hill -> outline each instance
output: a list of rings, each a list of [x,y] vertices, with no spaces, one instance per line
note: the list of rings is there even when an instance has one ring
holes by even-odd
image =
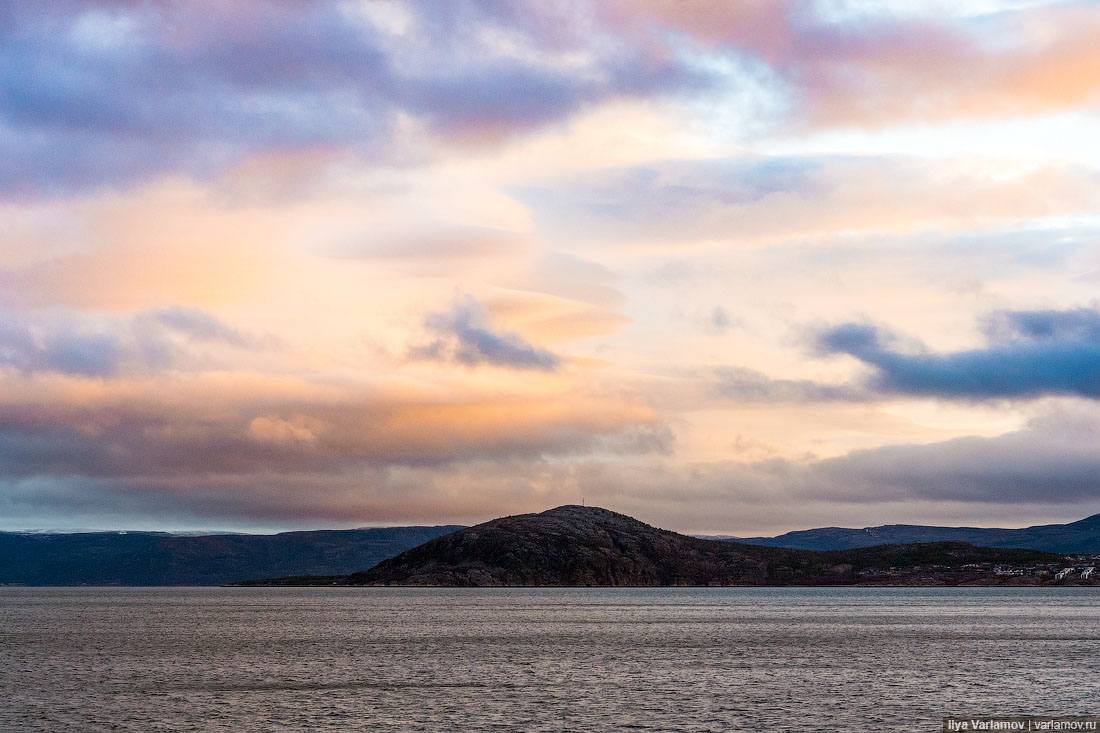
[[[1100,553],[1100,514],[1067,524],[1040,525],[1019,529],[975,528],[971,527],[943,527],[899,524],[855,529],[831,527],[790,532],[775,537],[721,538],[727,541],[788,548],[814,550],[838,550],[886,544],[955,541],[986,547],[1013,548],[1027,548],[1059,553]]]
[[[628,516],[593,507],[565,506],[540,513],[505,517],[439,537],[382,562],[375,567],[340,578],[288,578],[253,582],[248,584],[402,585],[425,586],[723,586],[885,584],[953,585],[963,583],[1003,582],[991,572],[993,563],[1052,568],[1063,562],[1062,556],[1029,550],[981,548],[959,543],[914,544],[822,552],[758,546],[691,537],[652,527]]]
[[[0,532],[0,584],[45,585],[220,585],[258,576],[289,575],[342,575],[364,568],[439,536],[461,528],[457,526],[436,526],[290,532],[272,535],[229,534],[182,536],[152,532],[101,532],[62,534]]]

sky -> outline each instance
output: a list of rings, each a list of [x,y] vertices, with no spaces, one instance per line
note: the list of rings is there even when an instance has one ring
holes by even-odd
[[[1075,520],[1100,510],[1100,2],[1014,0],[708,0],[106,1],[31,3],[0,1],[0,529],[74,528],[274,531],[299,528],[468,523],[584,501],[678,531],[749,536],[813,527],[907,523],[1012,527]]]

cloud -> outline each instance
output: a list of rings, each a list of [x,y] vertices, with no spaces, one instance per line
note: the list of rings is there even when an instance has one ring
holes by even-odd
[[[928,353],[921,347],[912,352],[897,350],[897,337],[880,327],[863,323],[847,323],[827,329],[817,335],[815,345],[821,354],[847,354],[872,367],[873,373],[866,383],[869,389],[881,393],[969,400],[1008,398],[1035,398],[1045,395],[1067,395],[1095,399],[1100,397],[1100,314],[1087,308],[1065,311],[1004,311],[993,314],[986,320],[985,328],[989,343],[987,347],[943,354]]]
[[[471,465],[514,477],[517,482],[538,464],[589,455],[622,456],[667,454],[673,437],[653,411],[635,401],[577,391],[440,397],[380,388],[360,389],[298,384],[275,389],[249,375],[212,375],[116,381],[88,390],[70,380],[37,389],[4,389],[0,401],[0,515],[8,503],[11,518],[53,506],[52,512],[105,513],[163,518],[185,516],[354,522],[388,515],[440,512],[490,504],[475,491],[455,495],[434,486],[442,477],[467,471]]]
[[[894,233],[971,229],[979,226],[1068,213],[1091,213],[1100,202],[1098,179],[1090,171],[1053,168],[1025,170],[1007,176],[1003,166],[955,165],[896,155],[782,155],[703,160],[663,160],[643,165],[597,171],[516,187],[514,194],[532,208],[542,229],[566,241],[585,241],[601,247],[613,242],[658,244],[714,242],[725,248],[734,243],[748,246],[830,235],[888,231]]]
[[[124,196],[108,196],[5,207],[6,215],[25,217],[31,225],[3,243],[16,247],[24,236],[35,243],[34,255],[0,262],[0,305],[19,307],[61,307],[119,312],[160,307],[166,303],[190,303],[208,307],[226,303],[255,302],[255,298],[280,294],[291,271],[300,279],[308,273],[302,258],[285,246],[288,231],[303,219],[285,209],[232,206],[212,198],[210,191],[189,184],[167,183]]]
[[[761,524],[775,521],[768,514],[802,522],[802,527],[829,526],[843,516],[855,524],[912,521],[921,514],[938,511],[950,524],[969,522],[988,525],[992,511],[1020,525],[1036,514],[1022,514],[1023,507],[1063,506],[1062,515],[1075,520],[1087,514],[1089,505],[1100,511],[1100,459],[1093,447],[1100,436],[1100,420],[1091,406],[1050,410],[1019,430],[992,437],[971,436],[926,444],[895,444],[824,459],[774,459],[752,462],[725,462],[667,467],[663,472],[653,469],[616,475],[614,471],[603,474],[604,487],[588,484],[584,490],[624,496],[637,506],[644,506],[647,495],[670,505],[668,510],[694,514],[691,526],[722,527],[705,519],[705,511],[727,518],[727,526],[752,526],[738,515],[756,516]],[[658,486],[682,486],[682,494],[659,497]]]
[[[720,306],[715,306],[708,315],[706,319],[707,326],[712,330],[720,333],[729,330],[735,323],[725,309]]]
[[[12,400],[0,405],[0,474],[9,477],[66,474],[105,478],[181,478],[197,475],[243,475],[272,471],[329,474],[364,466],[437,466],[478,459],[508,459],[580,453],[617,446],[625,452],[664,450],[668,439],[648,409],[630,404],[575,395],[570,405],[539,397],[471,398],[455,402],[344,395],[341,405],[316,397],[299,401],[218,394],[220,404],[190,405],[145,394],[141,403],[133,400],[122,390],[101,398],[70,405]]]
[[[741,367],[718,367],[711,371],[711,388],[717,396],[740,402],[791,402],[795,403],[810,402],[862,402],[870,400],[872,396],[858,387],[843,384],[837,385],[824,384],[810,380],[773,379],[757,371]]]
[[[1094,417],[1062,419],[1038,421],[1024,429],[994,437],[967,437],[926,445],[898,445],[854,452],[849,455],[820,461],[808,467],[806,480],[817,482],[817,491],[836,500],[859,501],[885,501],[905,499],[991,503],[1064,503],[1100,499],[1100,460],[1088,444],[1100,437],[1100,425]]]
[[[453,269],[463,262],[478,263],[525,251],[530,248],[530,243],[510,232],[485,227],[455,226],[429,229],[364,234],[355,241],[334,246],[327,254],[337,258],[406,263],[417,270],[432,272]]]
[[[1100,510],[1100,457],[1093,447],[1100,436],[1100,417],[1091,405],[1049,410],[1021,429],[993,437],[967,437],[926,444],[894,444],[823,459],[813,457],[698,463],[673,463],[649,457],[613,465],[590,460],[565,466],[546,482],[563,487],[564,495],[586,495],[591,502],[643,517],[664,517],[665,526],[734,533],[767,526],[782,529],[920,521],[919,516],[934,517],[936,523],[988,525],[995,516],[1018,526],[1055,513],[1070,521]]]
[[[493,331],[487,323],[487,315],[481,305],[471,298],[465,298],[455,303],[450,312],[429,313],[424,320],[424,328],[440,336],[432,342],[414,347],[410,351],[410,358],[418,359],[451,362],[469,366],[488,365],[507,368],[553,371],[561,367],[561,359],[550,351],[534,346],[515,333]]]
[[[12,195],[70,191],[103,185],[123,185],[169,172],[209,177],[262,152],[335,148],[362,159],[404,166],[424,153],[402,143],[410,120],[433,140],[460,145],[493,143],[561,119],[604,99],[654,96],[692,83],[692,71],[669,55],[652,54],[631,39],[616,39],[588,21],[593,10],[571,2],[549,2],[518,12],[501,3],[416,1],[358,6],[333,0],[303,3],[250,0],[237,3],[53,3],[48,11],[32,5],[8,7],[0,39],[0,189]]]
[[[331,0],[303,3],[257,0],[237,2],[61,2],[7,5],[0,31],[0,191],[11,197],[131,184],[166,174],[212,177],[260,155],[322,149],[344,158],[400,166],[418,163],[432,146],[490,145],[569,119],[586,108],[623,99],[681,98],[761,86],[755,76],[766,78],[767,93],[782,100],[781,126],[874,125],[900,120],[1038,113],[1092,104],[1100,95],[1100,59],[1093,43],[1100,24],[1088,3],[1021,9],[972,18],[883,12],[827,17],[824,3],[618,0],[613,2],[551,0],[518,10],[506,3],[473,1],[352,4]],[[718,69],[732,66],[758,70],[731,75]]]
[[[725,53],[761,64],[774,76],[773,85],[789,107],[786,125],[796,128],[843,125],[874,126],[909,121],[1039,114],[1093,104],[1100,96],[1100,56],[1093,41],[1100,27],[1093,5],[1087,2],[1052,3],[967,14],[966,9],[954,15],[940,4],[911,3],[899,13],[897,5],[800,1],[726,3],[719,0],[687,0],[673,4],[659,0],[620,0],[612,4],[621,33],[637,33],[654,24],[682,32],[713,53]]]
[[[138,320],[147,320],[152,323],[170,329],[195,340],[220,342],[241,348],[257,345],[258,340],[244,334],[238,330],[229,326],[213,315],[200,309],[180,306],[154,310],[139,314]]]
[[[218,343],[237,348],[266,346],[268,342],[241,333],[207,312],[192,308],[176,307],[142,312],[128,318],[95,318],[68,311],[52,312],[36,315],[26,313],[0,312],[0,367],[6,366],[24,373],[55,373],[79,376],[108,378],[124,374],[147,373],[196,363],[191,348],[196,343]]]
[[[878,125],[908,120],[1031,115],[1089,105],[1100,99],[1100,56],[1091,40],[1100,29],[1100,21],[1089,3],[1066,3],[1059,6],[1029,8],[948,24],[940,20],[904,20],[870,25],[857,34],[818,35],[818,43],[803,44],[799,60],[807,72],[803,78],[802,99],[809,123]]]
[[[998,311],[989,316],[982,325],[984,331],[993,342],[1009,343],[1023,340],[1028,341],[1052,341],[1069,339],[1100,342],[1100,312],[1085,307],[1063,311],[1043,310],[1017,311]]]
[[[503,514],[541,509],[582,499],[679,529],[734,533],[766,528],[915,521],[924,516],[983,525],[996,516],[1019,524],[1021,514],[1078,518],[1087,506],[1100,507],[1100,459],[1095,450],[1100,421],[1091,403],[1050,410],[1020,430],[989,438],[969,437],[922,445],[891,445],[835,457],[689,463],[668,455],[672,436],[650,409],[615,398],[577,393],[456,400],[305,392],[275,397],[269,389],[249,390],[238,384],[219,392],[208,384],[180,383],[169,389],[152,382],[77,400],[50,402],[6,390],[0,406],[0,517],[67,517],[70,524],[124,515],[128,524],[173,521],[190,523],[229,522],[338,523],[346,526],[367,521],[480,521]]]

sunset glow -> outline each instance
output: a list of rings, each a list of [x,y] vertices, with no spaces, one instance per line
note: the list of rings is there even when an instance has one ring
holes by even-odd
[[[398,1],[68,2],[4,4],[0,20],[0,529],[77,527],[252,530],[475,522],[584,500],[682,532],[761,535],[814,526],[904,523],[1024,526],[1100,513],[1100,118],[1100,9],[1095,2],[779,0],[604,0],[527,3]]]

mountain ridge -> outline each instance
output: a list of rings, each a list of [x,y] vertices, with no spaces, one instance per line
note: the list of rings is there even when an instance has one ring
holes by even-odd
[[[1025,564],[1049,575],[1065,557],[1026,549],[984,548],[958,543],[918,543],[836,551],[813,551],[726,542],[681,535],[602,508],[567,505],[539,513],[504,517],[435,538],[368,569],[342,577],[253,580],[245,585],[296,585],[511,586],[536,587],[611,586],[647,587],[662,586],[765,586],[886,584],[906,585],[1007,584],[1009,580],[992,572],[993,563]],[[1040,584],[1039,580],[1017,580],[1015,584]]]
[[[194,536],[136,531],[50,534],[0,532],[0,584],[47,586],[98,585],[154,586],[165,585],[222,585],[258,576],[346,574],[361,569],[436,537],[462,528],[454,525],[362,529],[298,531],[268,535],[218,534]]]
[[[771,537],[721,537],[722,541],[809,550],[834,550],[914,542],[959,541],[978,546],[1006,548],[1024,548],[1063,553],[1100,553],[1100,513],[1070,523],[1037,525],[1016,529],[968,527],[943,527],[927,525],[893,524],[858,529],[852,528],[830,527],[794,531]]]

